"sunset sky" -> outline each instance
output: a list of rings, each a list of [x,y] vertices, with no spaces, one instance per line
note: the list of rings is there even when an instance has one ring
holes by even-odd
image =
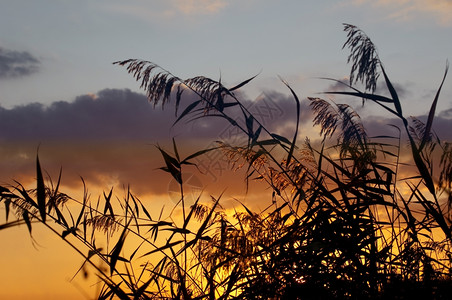
[[[42,166],[54,178],[63,169],[63,184],[68,191],[76,193],[82,189],[80,175],[93,192],[114,187],[121,196],[121,188],[128,185],[157,212],[164,202],[171,203],[171,178],[156,169],[164,164],[155,145],[170,147],[172,136],[180,143],[182,157],[209,146],[211,142],[231,135],[228,125],[219,121],[172,125],[175,113],[171,103],[163,110],[148,103],[138,84],[125,69],[111,63],[130,58],[140,58],[154,62],[179,77],[186,78],[202,75],[220,80],[229,87],[258,74],[257,78],[240,91],[240,96],[268,127],[281,134],[292,135],[295,103],[278,76],[287,81],[302,99],[332,88],[332,83],[318,78],[325,77],[346,80],[351,67],[346,64],[348,53],[342,46],[346,39],[342,23],[350,23],[362,29],[376,45],[387,72],[399,91],[406,116],[426,116],[443,75],[447,60],[452,60],[452,0],[343,0],[335,1],[205,0],[195,1],[173,0],[135,0],[61,1],[0,0],[0,184],[12,184],[14,179],[27,184],[33,183],[35,162],[38,147]],[[0,275],[0,299],[26,299],[28,294],[55,295],[66,294],[66,298],[83,299],[79,289],[67,281],[75,274],[81,260],[51,235],[34,233],[35,245],[29,238],[26,228],[1,232],[0,264],[3,270]],[[229,186],[229,195],[246,197],[249,202],[259,207],[256,194],[244,196],[243,178],[232,177],[219,157],[207,157],[202,163],[206,174],[198,176],[197,180],[206,193],[219,193]],[[443,87],[434,127],[439,136],[452,141],[452,81],[449,75]],[[362,108],[359,101],[351,103],[364,115],[373,132],[378,133],[381,126],[393,122],[371,106]],[[313,133],[310,114],[304,101],[300,138]],[[3,218],[3,203],[0,209]]]

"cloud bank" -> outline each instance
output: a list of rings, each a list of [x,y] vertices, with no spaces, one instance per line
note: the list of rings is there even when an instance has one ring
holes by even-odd
[[[78,96],[73,102],[59,101],[47,106],[37,103],[19,106],[10,109],[0,108],[0,141],[6,142],[17,141],[31,141],[35,142],[60,141],[64,142],[83,141],[91,143],[105,141],[130,141],[134,140],[151,141],[160,141],[180,134],[182,138],[197,138],[210,139],[220,137],[230,124],[224,120],[217,118],[203,118],[194,122],[187,122],[183,119],[177,125],[172,125],[177,120],[174,103],[167,103],[164,108],[152,106],[144,95],[127,90],[111,89],[105,89],[95,95],[89,94]],[[271,92],[261,95],[254,101],[244,100],[243,103],[263,125],[274,131],[285,127],[287,122],[295,119],[295,102],[287,96]],[[197,99],[195,95],[188,94],[183,97],[179,113],[183,111],[184,107]],[[301,119],[307,122],[309,108],[304,104]],[[240,118],[240,111],[230,111],[235,118]]]
[[[167,194],[171,181],[171,177],[157,169],[165,164],[155,145],[159,145],[168,151],[172,152],[172,138],[175,137],[181,157],[185,157],[199,150],[215,146],[217,140],[229,141],[233,144],[247,143],[246,137],[227,122],[216,117],[204,118],[191,122],[182,121],[173,126],[176,116],[173,102],[166,104],[163,110],[150,104],[144,95],[127,90],[115,89],[105,89],[95,95],[89,94],[78,96],[73,102],[57,101],[46,107],[38,103],[15,107],[11,109],[0,108],[0,182],[10,183],[14,180],[33,182],[35,175],[35,158],[38,153],[42,166],[55,179],[59,171],[63,167],[63,182],[66,186],[81,188],[80,175],[90,185],[106,189],[115,186],[125,186],[130,185],[137,194],[150,193]],[[258,120],[270,131],[290,138],[293,136],[296,116],[294,99],[289,95],[285,95],[274,92],[266,92],[253,101],[247,100],[243,102]],[[222,189],[227,187],[231,192],[244,187],[244,177],[240,175],[231,176],[230,165],[219,152],[212,152],[196,161],[202,173],[198,177],[202,182],[214,189]],[[367,117],[363,120],[370,136],[387,134],[391,127],[386,124],[400,124],[396,119],[378,117]],[[443,140],[452,140],[452,121],[450,110],[439,113],[434,123],[434,129]],[[312,117],[308,101],[301,102],[301,120],[299,142],[307,135],[314,140],[320,136],[312,136]],[[190,103],[197,99],[194,95],[186,94],[182,101],[179,113]],[[235,115],[239,121],[240,112]]]
[[[59,101],[47,106],[37,103],[15,107],[11,109],[0,108],[0,170],[0,181],[23,180],[32,180],[34,176],[34,161],[39,149],[39,156],[43,166],[55,178],[61,166],[64,171],[65,184],[71,186],[80,186],[80,175],[88,182],[106,188],[113,185],[122,185],[133,184],[140,192],[152,191],[165,194],[170,178],[155,170],[164,164],[156,145],[160,145],[171,152],[173,136],[180,147],[180,156],[187,156],[199,150],[214,146],[215,140],[246,141],[229,123],[216,117],[204,118],[191,122],[181,121],[173,126],[176,119],[174,106],[174,102],[166,104],[164,108],[152,106],[143,94],[135,93],[129,90],[107,89],[99,92],[95,95],[89,94],[78,96],[71,102]],[[289,136],[293,134],[295,101],[287,96],[275,93],[263,94],[253,101],[243,100],[245,104],[261,123],[273,132]],[[220,163],[220,154],[216,153],[215,157],[209,156],[206,161],[201,161],[210,180],[217,180],[225,174],[227,165]],[[187,93],[183,98],[179,113],[190,103],[198,98]],[[308,107],[303,105],[302,122],[309,121]]]

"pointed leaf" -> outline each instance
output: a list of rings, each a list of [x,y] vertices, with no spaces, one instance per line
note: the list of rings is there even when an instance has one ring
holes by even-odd
[[[115,216],[114,215],[113,209],[111,205],[111,200],[113,188],[111,188],[109,193],[107,196],[104,191],[104,193],[103,193],[105,201],[104,211],[104,215],[106,215],[109,210],[111,216]]]
[[[244,81],[233,87],[229,89],[229,91],[233,91],[240,88],[245,85],[247,84],[251,81],[260,74],[256,74],[256,75]]]
[[[86,206],[87,197],[85,196],[86,194],[86,189],[85,182],[82,180],[84,187],[84,191],[85,191],[82,204],[82,207],[76,222],[75,227],[79,227],[78,226],[80,223],[81,219],[84,214],[84,213]]]
[[[46,217],[46,207],[45,198],[46,198],[44,182],[40,165],[38,156],[37,155],[36,162],[37,182],[37,191],[36,189],[37,197],[37,203],[41,218],[43,223],[45,223]]]
[[[219,88],[217,90],[217,100],[215,104],[216,109],[220,112],[223,112],[224,108],[224,99],[221,90],[223,89]],[[219,84],[221,84],[220,82]]]
[[[209,213],[202,224],[199,228],[196,234],[196,237],[191,241],[185,244],[183,248],[178,251],[177,255],[178,255],[187,249],[195,244],[199,239],[204,240],[208,239],[208,237],[203,237],[204,231],[206,229],[209,222],[214,212],[216,207],[218,204],[221,197],[221,194],[220,196],[217,200],[216,198],[214,204],[212,207]]]
[[[194,158],[204,154],[213,150],[215,150],[219,148],[220,147],[213,147],[215,148],[211,148],[198,151],[192,154],[187,157],[182,161],[181,160],[181,164],[188,164],[190,160]]]
[[[174,125],[180,121],[180,120],[188,114],[197,106],[202,102],[202,100],[198,100],[192,103],[188,106],[185,109],[182,113],[177,119],[174,123]]]
[[[8,198],[4,201],[5,207],[6,221],[8,221],[8,218],[10,209],[11,199]]]
[[[256,145],[258,139],[263,128],[263,127],[261,124],[256,131],[255,133],[254,131],[253,137],[251,143],[251,147],[255,145]]]
[[[271,134],[272,137],[277,140],[281,142],[285,143],[289,145],[291,145],[291,142],[286,138],[277,134]]]
[[[179,161],[180,161],[180,159],[178,151],[175,140],[175,138],[172,139],[173,145],[174,153],[176,157],[176,160]]]
[[[420,174],[424,180],[427,187],[432,195],[435,195],[435,189],[434,185],[433,180],[427,167],[421,157],[419,150],[416,146],[415,142],[411,136],[409,134],[409,138],[411,146],[413,157],[416,165],[420,173]]]
[[[58,221],[61,223],[62,222],[65,228],[68,228],[69,226],[64,216],[58,207],[56,207],[54,208],[58,218]]]
[[[76,235],[77,228],[73,227],[72,227],[68,229],[63,231],[62,233],[62,237],[64,240],[66,236],[72,233],[72,234]]]
[[[200,195],[196,200],[194,204],[192,205],[189,213],[184,221],[183,228],[184,229],[186,229],[197,206],[198,202],[200,198]],[[190,233],[192,232],[187,232]]]
[[[163,170],[170,173],[176,181],[180,184],[182,184],[182,176],[180,170],[180,164],[177,159],[171,156],[161,148],[159,147],[158,147],[164,159],[166,164],[166,168],[160,168]]]
[[[128,228],[128,223],[124,228],[124,229],[119,239],[113,249],[110,255],[110,260],[109,264],[110,268],[110,273],[112,276],[117,262],[120,257],[119,256],[124,244],[126,236],[127,236]]]
[[[390,81],[387,75],[385,70],[381,64],[381,69],[384,76],[385,81],[388,89],[390,93],[394,103],[394,105],[396,109],[397,115],[402,118],[402,121],[404,121],[405,126],[407,123],[406,119],[403,118],[401,102],[400,101],[397,93],[394,87]]]
[[[144,206],[140,200],[140,204],[143,211],[150,221],[152,221],[152,217],[151,216],[147,210]]]
[[[248,133],[248,137],[251,139],[254,135],[253,126],[254,122],[254,118],[253,115],[248,115],[250,116],[246,117],[246,125]]]
[[[288,83],[281,79],[282,81],[291,92],[294,99],[296,103],[296,110],[297,114],[296,119],[296,127],[294,135],[288,155],[287,160],[287,164],[288,166],[292,158],[296,143],[299,128],[300,116],[300,107],[301,107],[299,98],[298,97],[294,91],[289,85]]]
[[[378,102],[392,103],[395,102],[391,99],[384,96],[374,94],[358,92],[353,92],[337,91],[333,91],[331,92],[324,92],[321,94],[330,94],[343,95],[347,95],[362,98],[373,101]]]
[[[26,224],[30,235],[31,235],[32,231],[31,221],[30,220],[28,211],[25,210],[22,215],[23,218]]]
[[[449,64],[447,63],[445,72],[441,83],[438,89],[433,102],[430,109],[427,122],[425,126],[424,135],[422,139],[421,143],[419,147],[419,151],[422,151],[423,148],[427,142],[428,141],[431,130],[435,112],[440,93],[448,72]]]

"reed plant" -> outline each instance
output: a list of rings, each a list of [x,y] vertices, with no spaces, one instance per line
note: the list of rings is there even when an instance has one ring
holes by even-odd
[[[128,189],[124,198],[114,198],[112,189],[91,202],[86,189],[83,198],[78,200],[60,192],[60,181],[45,180],[38,157],[36,161],[36,188],[31,190],[18,183],[0,187],[0,197],[5,206],[7,222],[1,225],[0,230],[25,224],[31,233],[35,223],[41,223],[72,246],[95,271],[102,286],[97,299],[406,299],[410,298],[447,299],[452,291],[452,214],[452,148],[450,142],[442,141],[432,130],[439,96],[447,74],[448,64],[425,121],[405,117],[397,90],[391,82],[373,43],[365,33],[353,25],[343,24],[348,38],[342,47],[351,50],[348,59],[351,70],[348,82],[337,81],[347,89],[323,93],[347,99],[342,103],[318,97],[308,98],[313,115],[313,125],[320,127],[321,142],[312,142],[307,138],[299,142],[300,100],[292,88],[282,79],[292,96],[297,113],[295,131],[284,136],[270,131],[250,112],[235,92],[255,78],[250,78],[231,88],[224,87],[223,82],[200,76],[183,80],[152,62],[134,59],[114,63],[123,67],[138,81],[153,105],[173,103],[178,113],[174,123],[199,119],[220,118],[239,130],[246,140],[242,145],[224,142],[183,157],[174,139],[171,151],[158,146],[164,165],[161,169],[178,183],[180,190],[176,213],[164,218],[151,215],[141,200]],[[222,195],[213,195],[206,202],[200,194],[192,206],[186,200],[184,169],[196,167],[196,159],[211,151],[221,151],[229,160],[241,162],[247,184],[262,181],[269,187],[268,207],[261,211],[254,211],[240,203],[231,216],[221,205]],[[364,106],[371,101],[401,122],[392,126],[397,134],[371,137],[357,112],[346,101],[361,98]],[[376,94],[377,82],[381,75],[387,94]],[[184,93],[196,94],[196,101],[185,103]],[[401,160],[407,143],[409,150],[409,165]],[[98,247],[98,241],[107,236],[106,247]],[[405,177],[402,173],[403,168],[409,168],[411,174]],[[8,221],[10,211],[14,211],[14,220]],[[96,264],[94,258],[101,258],[103,265]]]

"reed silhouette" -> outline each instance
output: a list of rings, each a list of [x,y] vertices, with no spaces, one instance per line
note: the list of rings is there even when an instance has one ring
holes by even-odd
[[[175,207],[182,213],[165,219],[152,217],[149,210],[138,197],[128,190],[124,198],[115,198],[111,189],[94,202],[88,199],[86,188],[83,199],[75,199],[59,191],[61,175],[55,182],[49,178],[45,181],[38,157],[36,161],[36,189],[28,190],[19,183],[0,187],[0,197],[6,208],[7,223],[0,225],[0,230],[25,224],[31,232],[34,223],[41,223],[71,246],[94,269],[102,284],[98,299],[408,299],[423,297],[430,299],[447,299],[451,296],[452,240],[451,224],[452,146],[433,133],[432,126],[441,89],[447,75],[448,65],[431,106],[425,123],[418,119],[407,119],[402,112],[402,104],[370,38],[356,26],[344,24],[347,39],[343,46],[351,51],[347,62],[351,64],[350,82],[337,81],[347,89],[324,94],[361,99],[364,106],[369,101],[379,105],[391,116],[400,120],[400,126],[392,125],[398,134],[369,137],[359,114],[347,103],[338,103],[318,97],[308,98],[314,117],[312,123],[320,128],[322,142],[298,141],[301,103],[293,89],[282,80],[292,95],[297,114],[295,131],[284,136],[271,132],[245,107],[234,92],[249,83],[254,76],[229,89],[216,80],[200,76],[183,80],[152,62],[134,59],[115,62],[126,69],[141,85],[152,104],[169,104],[173,96],[176,109],[181,105],[184,91],[194,93],[199,97],[178,113],[174,123],[212,117],[221,118],[239,130],[248,141],[243,144],[229,144],[224,142],[183,157],[174,139],[172,151],[158,147],[164,163],[162,168],[179,186],[180,198]],[[259,179],[269,187],[269,206],[261,211],[254,211],[239,203],[235,214],[229,215],[221,205],[222,195],[212,195],[210,202],[203,201],[200,194],[192,206],[186,204],[184,169],[196,165],[195,159],[211,151],[220,151],[228,158],[241,162],[248,185]],[[409,146],[411,175],[403,178],[401,157],[405,135]],[[388,96],[375,94],[378,79],[382,76]],[[95,242],[107,236],[107,249],[97,247]],[[10,211],[15,211],[15,220],[8,221]],[[233,117],[232,110],[240,111],[240,118]],[[99,265],[94,258],[100,258],[104,265]]]

